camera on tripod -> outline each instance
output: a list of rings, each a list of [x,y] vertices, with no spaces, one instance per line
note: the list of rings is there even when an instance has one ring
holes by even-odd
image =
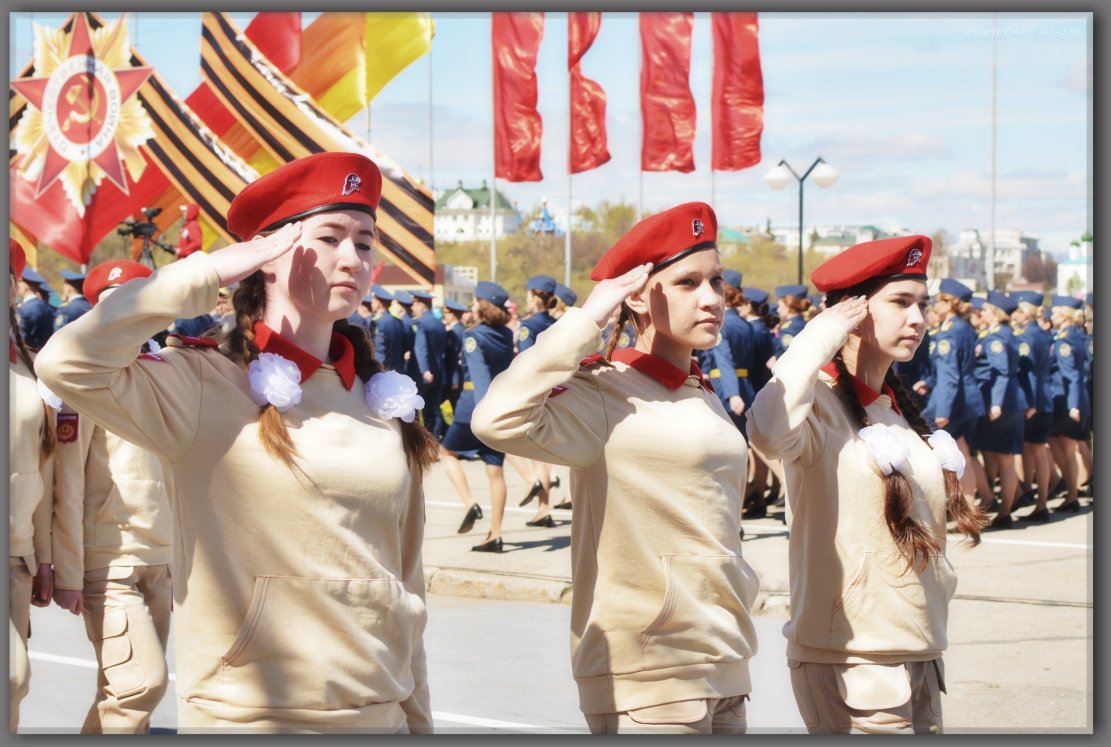
[[[145,207],[140,210],[146,220],[138,221],[133,218],[129,218],[121,222],[116,232],[123,237],[133,237],[142,241],[140,259],[153,268],[155,264],[149,248],[152,243],[168,253],[175,254],[175,248],[162,243],[153,237],[158,230],[158,226],[152,220],[163,211],[160,207],[147,208]]]

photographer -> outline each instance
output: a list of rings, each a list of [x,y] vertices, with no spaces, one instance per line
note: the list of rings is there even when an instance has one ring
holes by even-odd
[[[179,241],[174,250],[176,259],[182,259],[197,251],[202,249],[202,233],[199,221],[199,205],[195,203],[187,203],[180,206],[185,223],[181,231]]]

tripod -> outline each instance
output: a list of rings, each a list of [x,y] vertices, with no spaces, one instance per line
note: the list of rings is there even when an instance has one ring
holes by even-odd
[[[152,237],[147,235],[143,235],[139,262],[148,266],[152,269],[157,269],[150,247],[152,243],[161,249],[173,255],[175,252],[174,248],[160,242]]]

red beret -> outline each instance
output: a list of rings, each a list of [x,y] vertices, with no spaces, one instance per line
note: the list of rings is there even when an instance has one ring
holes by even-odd
[[[819,290],[825,292],[849,288],[866,281],[879,278],[896,279],[912,278],[926,280],[926,269],[932,250],[932,240],[925,235],[908,235],[867,242],[852,246],[820,265],[811,275],[812,284]]]
[[[113,260],[98,264],[87,274],[83,286],[83,294],[93,304],[97,303],[101,292],[108,288],[117,286],[135,278],[149,277],[153,271],[145,265],[129,260]]]
[[[9,238],[10,245],[9,260],[10,273],[11,271],[17,279],[21,277],[26,264],[26,256],[23,247],[16,240]]]
[[[646,262],[653,262],[653,273],[697,251],[716,248],[717,220],[712,208],[704,202],[692,202],[679,205],[648,217],[636,224],[627,232],[598,260],[591,273],[591,279],[596,281],[617,277]]]
[[[382,176],[377,166],[368,158],[360,154],[345,152],[327,152],[304,157],[288,163],[250,183],[232,200],[227,217],[228,229],[242,240],[247,240],[260,233],[320,212],[358,209],[375,217],[381,194]]]

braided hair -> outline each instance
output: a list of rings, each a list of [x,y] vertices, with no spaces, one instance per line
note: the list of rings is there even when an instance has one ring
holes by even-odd
[[[16,316],[14,306],[9,305],[9,312],[10,326],[18,355],[30,372],[32,377],[37,381],[37,377],[30,353],[22,337]],[[54,424],[55,418],[50,407],[44,401],[42,404],[45,415],[43,427],[40,433],[41,445],[41,452],[44,457],[53,453],[56,443],[56,438]]]
[[[941,551],[941,539],[911,516],[912,490],[908,479],[899,470],[893,470],[883,477],[885,522],[897,547],[907,560],[908,568],[925,569],[928,557]],[[981,508],[971,506],[965,499],[955,472],[943,469],[947,511],[973,546],[980,543],[980,530],[989,522]],[[883,382],[895,392],[895,402],[907,422],[925,442],[932,432],[923,419],[915,402],[890,366]],[[871,421],[852,384],[852,378],[846,366],[842,352],[838,351],[833,360],[839,377],[835,389],[861,429],[871,425]],[[827,306],[832,306],[844,298],[860,295],[870,296],[888,281],[882,278],[863,283],[853,288],[831,292],[827,298]]]
[[[254,333],[254,322],[261,318],[266,306],[265,279],[261,270],[242,280],[231,298],[236,322],[229,331],[219,336],[221,352],[245,370],[261,355]],[[292,469],[296,466],[294,459],[296,449],[278,409],[269,403],[260,407],[259,437],[266,451]],[[435,461],[439,447],[434,437],[418,422],[407,423],[401,420],[400,425],[403,446],[411,467],[423,472]],[[345,336],[353,344],[356,373],[364,383],[384,368],[376,358],[366,330],[349,324],[345,318],[334,322],[333,331]]]
[[[616,322],[610,330],[608,337],[604,341],[604,356],[607,360],[611,358],[618,345],[621,335],[627,324],[632,323],[639,334],[643,331],[642,323],[639,315],[635,312],[624,302],[622,302],[619,316]]]

